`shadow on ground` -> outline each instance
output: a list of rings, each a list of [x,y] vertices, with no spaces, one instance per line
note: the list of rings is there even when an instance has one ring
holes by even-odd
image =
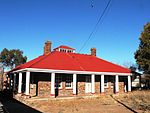
[[[12,95],[11,91],[6,90],[2,92],[0,92],[0,100],[4,107],[4,111],[7,113],[43,113],[39,111],[24,104],[20,102],[13,98],[13,93]]]

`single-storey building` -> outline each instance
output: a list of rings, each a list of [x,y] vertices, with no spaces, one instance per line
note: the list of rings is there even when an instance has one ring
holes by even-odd
[[[131,87],[132,85],[132,90],[137,89],[141,89],[141,75],[143,75],[135,71],[132,71],[132,76],[131,79],[132,83]]]
[[[28,96],[51,97],[61,96],[84,95],[103,94],[124,93],[124,92],[131,91],[131,71],[128,69],[118,65],[112,63],[97,57],[96,56],[96,48],[92,48],[91,50],[91,54],[80,54],[75,52],[75,49],[72,48],[67,46],[60,46],[52,50],[51,49],[51,43],[52,42],[48,41],[45,43],[44,50],[44,54],[30,61],[15,68],[8,73],[11,79],[9,80],[13,80],[13,89],[17,91],[18,94],[24,94]]]

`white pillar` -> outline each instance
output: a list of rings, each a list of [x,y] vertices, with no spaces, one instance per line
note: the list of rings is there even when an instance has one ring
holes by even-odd
[[[13,91],[15,91],[16,87],[16,73],[14,73],[14,77],[13,84]]]
[[[101,75],[101,93],[104,93],[104,75]]]
[[[77,93],[77,74],[73,74],[73,95],[76,95]]]
[[[119,91],[119,76],[117,74],[115,77],[115,93],[118,93]]]
[[[131,76],[129,74],[128,79],[128,91],[131,91]]]
[[[18,93],[22,93],[22,73],[20,71],[19,76],[18,90]]]
[[[28,95],[29,95],[30,91],[30,72],[28,70],[26,73],[26,87],[25,94]]]
[[[51,73],[51,96],[55,96],[55,73]]]
[[[93,74],[91,75],[92,87],[92,94],[96,93],[95,92],[95,75]]]

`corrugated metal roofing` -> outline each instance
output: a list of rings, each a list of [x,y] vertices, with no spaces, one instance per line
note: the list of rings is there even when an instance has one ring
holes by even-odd
[[[43,55],[36,58],[24,64],[17,67],[13,70],[11,71],[27,68],[31,68],[48,69],[65,70],[80,71],[84,71],[101,72],[107,72],[124,73],[130,73],[130,70],[121,66],[117,65],[102,59],[95,56],[83,54],[71,53],[61,52],[55,51],[51,53],[50,53],[47,55]]]

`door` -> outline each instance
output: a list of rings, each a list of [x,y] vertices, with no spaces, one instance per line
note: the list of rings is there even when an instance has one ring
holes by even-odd
[[[91,93],[91,76],[86,76],[85,87],[85,93]]]

